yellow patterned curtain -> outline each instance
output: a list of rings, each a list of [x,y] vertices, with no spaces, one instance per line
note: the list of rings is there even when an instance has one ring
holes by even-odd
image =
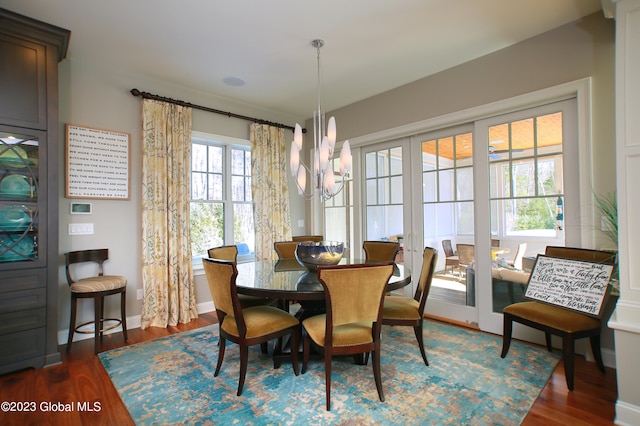
[[[141,324],[142,329],[152,326],[165,327],[188,322],[197,317],[195,294],[191,256],[189,223],[190,195],[191,108],[145,99],[143,103],[143,162],[142,185],[142,249],[143,265],[142,272],[144,295],[142,307]]]
[[[256,260],[276,260],[277,256],[273,247],[273,242],[291,240],[290,208],[287,181],[288,175],[285,145],[285,134],[284,129],[262,124],[253,123],[250,127],[250,132],[252,167],[252,194],[254,205],[255,253]]]

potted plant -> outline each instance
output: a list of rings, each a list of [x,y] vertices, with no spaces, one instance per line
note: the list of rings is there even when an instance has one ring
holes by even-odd
[[[610,239],[614,246],[614,247],[611,251],[617,254],[618,242],[618,229],[617,206],[617,202],[616,191],[610,192],[605,195],[599,195],[594,193],[594,198],[598,212],[600,213],[601,221],[600,231]],[[618,293],[618,267],[617,262],[612,273],[612,284],[615,292]]]

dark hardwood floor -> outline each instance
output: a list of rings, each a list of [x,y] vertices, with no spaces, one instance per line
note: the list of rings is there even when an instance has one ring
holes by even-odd
[[[65,346],[61,346],[63,364],[37,370],[31,369],[0,376],[0,402],[8,401],[36,403],[36,411],[19,413],[0,411],[0,425],[130,425],[134,424],[100,362],[93,352],[93,339],[73,343],[72,351],[67,354]],[[599,372],[594,364],[579,357],[576,361],[575,392],[567,392],[562,362],[556,369],[522,424],[530,426],[539,425],[613,425],[614,409],[617,393],[615,369],[607,369],[606,375]],[[130,329],[128,345],[216,323],[215,313],[208,313],[189,323],[165,329],[151,328],[143,331],[139,329]],[[116,333],[104,337],[103,350],[109,350],[123,345],[122,334]],[[85,410],[80,410],[78,404],[85,404]]]

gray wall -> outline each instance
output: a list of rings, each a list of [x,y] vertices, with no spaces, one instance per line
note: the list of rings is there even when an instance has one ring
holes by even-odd
[[[594,168],[594,180],[598,193],[615,189],[614,120],[614,23],[603,18],[600,12],[584,19],[451,69],[335,111],[340,141],[407,124],[591,76],[593,80],[593,151],[597,162]],[[88,248],[107,247],[111,250],[110,272],[125,275],[129,281],[127,304],[130,325],[135,326],[141,311],[141,303],[136,298],[136,290],[141,288],[141,204],[140,199],[141,171],[141,100],[128,93],[133,88],[219,109],[291,124],[309,117],[293,117],[261,110],[229,101],[210,97],[124,70],[97,67],[77,56],[60,64],[60,113],[61,129],[66,123],[131,133],[131,197],[129,201],[87,200],[93,204],[93,215],[69,215],[69,199],[64,198],[64,178],[60,188],[60,293],[59,328],[61,337],[67,332],[69,313],[69,294],[64,276],[62,254],[67,251]],[[194,110],[193,130],[248,139],[248,122]],[[297,228],[298,219],[305,219],[305,205],[292,187],[291,203],[293,234],[303,234],[306,230]],[[68,236],[68,224],[78,222],[92,222],[96,233],[89,236]],[[205,307],[210,305],[211,298],[203,276],[197,276],[197,302]],[[88,305],[81,313],[90,318],[92,310]],[[106,308],[116,311],[118,305],[115,301]],[[60,162],[64,165],[64,149],[60,150]]]

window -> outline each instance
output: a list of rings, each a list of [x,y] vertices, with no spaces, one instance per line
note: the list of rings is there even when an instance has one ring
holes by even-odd
[[[355,248],[351,242],[354,241],[354,230],[353,223],[354,219],[353,198],[353,181],[351,176],[346,176],[344,182],[342,189],[338,194],[324,202],[324,210],[325,214],[324,227],[324,238],[329,241],[341,241],[345,243],[348,253],[345,257],[353,258]],[[330,162],[333,168],[336,181],[336,187],[339,188],[343,184],[342,177],[339,173],[339,158],[333,158]]]
[[[366,240],[385,240],[390,237],[403,235],[403,200],[402,147],[387,148],[365,153],[365,177],[366,219]]]
[[[255,244],[253,226],[253,218],[251,192],[251,152],[247,142],[218,136],[198,134],[192,138],[190,224],[192,248],[192,255],[196,260],[206,255],[208,249],[220,245],[238,245],[238,261],[253,259]]]
[[[473,199],[473,133],[454,129],[442,133],[441,137],[428,138],[422,142],[422,172],[424,233],[426,237],[440,237],[451,238],[462,235],[473,238],[474,228]]]
[[[510,237],[556,237],[556,228],[562,228],[562,224],[557,221],[558,205],[562,205],[563,191],[563,112],[556,112],[515,121],[511,121],[489,127],[490,194],[492,221],[492,234]]]

